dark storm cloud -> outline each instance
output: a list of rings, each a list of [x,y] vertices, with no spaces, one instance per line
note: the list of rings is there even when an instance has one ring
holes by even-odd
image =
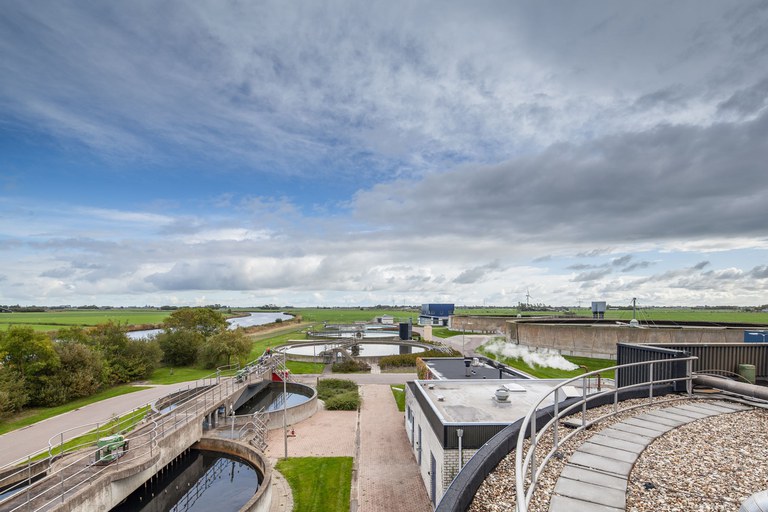
[[[621,272],[630,272],[639,269],[644,269],[649,267],[654,264],[653,262],[645,261],[641,261],[632,264],[622,269],[621,268]]]
[[[599,280],[608,275],[613,271],[609,268],[601,270],[596,270],[589,272],[584,272],[574,277],[571,281],[578,282],[586,282]]]
[[[455,284],[470,284],[478,282],[484,279],[489,273],[500,270],[500,264],[498,260],[495,260],[487,264],[464,270],[453,281]]]
[[[765,107],[768,102],[768,79],[764,79],[753,86],[736,91],[730,98],[722,102],[718,106],[719,113],[734,113],[743,116],[747,116],[756,114]]]
[[[632,255],[625,255],[620,257],[612,259],[611,261],[611,265],[616,266],[624,266],[628,264],[632,259]]]
[[[583,145],[555,144],[538,156],[521,158],[495,166],[466,166],[449,172],[430,174],[420,181],[378,185],[357,195],[356,206],[360,217],[399,227],[414,218],[438,218],[454,232],[470,237],[482,232],[485,236],[518,237],[524,240],[556,240],[564,242],[627,242],[699,239],[705,237],[752,237],[765,235],[768,212],[768,174],[764,163],[768,161],[768,115],[767,111],[754,120],[742,123],[723,123],[705,127],[681,125],[662,125],[650,130],[606,137]]]

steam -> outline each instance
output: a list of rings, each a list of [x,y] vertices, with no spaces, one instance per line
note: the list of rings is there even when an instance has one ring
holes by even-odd
[[[508,343],[501,339],[497,338],[484,346],[484,349],[491,353],[504,357],[521,359],[530,366],[546,367],[569,371],[577,369],[578,365],[570,362],[557,352],[547,348],[534,348],[523,345]]]

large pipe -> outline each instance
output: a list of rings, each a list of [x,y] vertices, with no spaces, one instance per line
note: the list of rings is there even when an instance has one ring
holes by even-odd
[[[707,375],[695,375],[693,380],[694,384],[723,390],[758,399],[768,400],[768,387],[754,385],[752,384],[734,381],[726,378]]]

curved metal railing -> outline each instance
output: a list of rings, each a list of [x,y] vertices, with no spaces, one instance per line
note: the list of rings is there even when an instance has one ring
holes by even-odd
[[[587,373],[570,379],[561,383],[548,392],[537,402],[533,405],[524,418],[520,428],[515,451],[515,479],[517,512],[526,512],[537,486],[537,481],[543,469],[552,457],[558,452],[561,445],[588,427],[620,412],[648,405],[641,404],[619,409],[619,391],[648,387],[648,402],[653,403],[654,385],[685,381],[687,394],[692,395],[692,361],[698,359],[694,356],[678,358],[648,361],[619,365]],[[588,379],[592,376],[611,370],[615,371],[617,385],[614,389],[588,394]],[[587,405],[590,401],[612,394],[615,399],[612,412],[587,421]],[[648,378],[642,381],[619,387],[620,382],[619,375],[621,371],[640,366],[648,366]],[[560,440],[558,429],[559,422],[563,417],[571,415],[581,408],[581,425]],[[565,395],[563,388],[581,381],[582,397],[561,410],[560,403]],[[654,371],[665,365],[678,365],[685,362],[685,376],[655,378]],[[536,448],[550,430],[553,440],[552,449],[540,459],[536,459]],[[553,406],[553,417],[537,431],[537,417],[541,408]],[[530,441],[526,452],[524,440],[528,436]]]

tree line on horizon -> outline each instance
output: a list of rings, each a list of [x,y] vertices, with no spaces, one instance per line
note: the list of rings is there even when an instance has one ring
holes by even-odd
[[[174,311],[163,323],[163,332],[149,339],[133,339],[128,336],[124,327],[111,321],[92,328],[70,327],[60,330],[54,335],[38,332],[27,326],[13,326],[0,334],[0,415],[16,412],[28,407],[51,407],[91,395],[107,387],[147,379],[161,363],[170,366],[198,365],[207,368],[244,360],[250,354],[251,342],[241,328],[230,330],[224,316],[219,312],[209,308],[184,308]]]

